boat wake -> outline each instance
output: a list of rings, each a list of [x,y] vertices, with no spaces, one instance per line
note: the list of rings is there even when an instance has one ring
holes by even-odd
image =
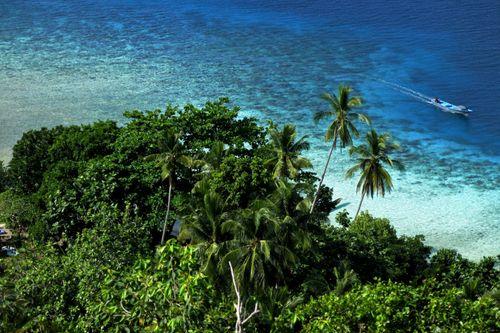
[[[409,88],[396,83],[385,80],[379,77],[371,76],[363,74],[344,74],[346,75],[341,74],[334,77],[341,78],[346,78],[348,79],[353,77],[358,77],[375,81],[379,82],[394,89],[394,90],[414,98],[421,101],[432,104],[433,98],[424,94]]]
[[[341,78],[351,78],[355,76],[370,80],[379,82],[395,90],[396,91],[411,97],[427,104],[430,104],[436,107],[445,112],[453,113],[457,114],[466,115],[470,114],[473,111],[463,106],[459,106],[433,98],[417,91],[393,82],[388,81],[378,77],[361,74],[353,74],[349,75],[336,75],[336,77]]]
[[[384,79],[373,77],[369,77],[372,79],[385,84],[386,85],[391,87],[395,90],[402,93],[421,101],[428,103],[432,103],[433,98],[414,90],[398,84],[384,80]]]

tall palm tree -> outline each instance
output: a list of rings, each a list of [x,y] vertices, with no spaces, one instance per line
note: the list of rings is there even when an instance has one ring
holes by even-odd
[[[173,179],[178,168],[181,166],[189,167],[193,165],[194,160],[186,154],[181,140],[182,135],[181,133],[167,132],[165,140],[160,142],[159,147],[160,151],[159,153],[150,155],[146,157],[146,160],[155,161],[157,166],[161,169],[161,177],[163,181],[168,179],[168,187],[167,210],[163,226],[161,241],[161,245],[164,244],[166,232],[166,228],[169,216],[173,183]]]
[[[370,119],[363,114],[351,111],[353,108],[361,106],[361,98],[356,96],[351,96],[352,88],[344,85],[339,85],[337,94],[324,93],[322,97],[330,106],[330,110],[317,112],[314,116],[314,121],[319,121],[326,118],[330,119],[331,121],[327,129],[325,137],[326,141],[332,140],[332,145],[330,149],[324,169],[310,209],[311,214],[313,211],[331,159],[333,151],[339,142],[341,148],[352,145],[352,136],[358,137],[359,133],[357,129],[353,124],[356,119],[370,125]]]
[[[313,167],[310,161],[300,155],[302,151],[309,149],[309,144],[306,140],[306,136],[301,137],[300,139],[296,140],[297,134],[295,125],[286,124],[281,131],[275,128],[271,128],[269,131],[274,156],[265,162],[268,165],[273,165],[274,169],[273,174],[275,178],[283,178],[287,177],[291,179],[295,179],[301,169]]]
[[[357,192],[361,191],[361,199],[356,213],[355,218],[358,216],[364,197],[368,194],[373,198],[374,194],[384,196],[386,192],[390,192],[393,187],[392,178],[384,166],[387,166],[401,170],[404,168],[401,162],[391,158],[390,154],[395,150],[399,149],[399,145],[391,141],[389,134],[385,133],[379,136],[373,128],[366,136],[366,143],[356,147],[351,147],[350,151],[350,155],[356,155],[357,163],[346,172],[346,177],[351,178],[358,170],[360,173],[360,178],[357,185]]]

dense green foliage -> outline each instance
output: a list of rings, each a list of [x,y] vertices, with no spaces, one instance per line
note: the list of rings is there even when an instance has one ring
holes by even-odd
[[[31,197],[15,193],[13,190],[9,189],[0,194],[0,224],[4,224],[18,231],[25,231],[28,226],[36,220],[39,211],[34,201]]]
[[[142,332],[228,332],[235,328],[235,296],[229,268],[232,263],[247,315],[258,304],[259,313],[243,325],[247,332],[313,332],[474,331],[487,332],[499,329],[498,289],[500,278],[494,258],[485,258],[477,264],[465,259],[452,250],[440,250],[432,255],[422,236],[399,236],[387,219],[374,217],[365,211],[353,219],[345,212],[336,212],[336,222],[328,220],[341,200],[335,199],[333,190],[323,185],[316,187],[318,179],[309,169],[312,164],[301,154],[310,147],[292,125],[279,126],[270,122],[266,128],[251,118],[239,118],[237,107],[230,107],[226,98],[198,107],[188,105],[183,108],[168,106],[165,111],[127,112],[128,121],[121,127],[109,121],[85,125],[36,130],[26,132],[13,149],[13,157],[7,168],[0,167],[0,224],[5,224],[18,235],[10,242],[19,248],[19,256],[0,258],[0,332]],[[351,134],[341,132],[343,146],[351,144]],[[164,230],[167,241],[158,247]]]
[[[441,332],[491,332],[500,329],[498,305],[493,296],[486,295],[476,299],[468,299],[462,289],[454,288],[436,291],[431,291],[427,284],[418,287],[390,282],[384,283],[380,282],[357,287],[342,296],[331,293],[309,302],[280,317],[274,328],[274,332],[294,332],[298,330],[305,332]]]
[[[7,188],[8,184],[8,177],[6,168],[4,166],[2,161],[0,161],[0,193],[4,191]]]

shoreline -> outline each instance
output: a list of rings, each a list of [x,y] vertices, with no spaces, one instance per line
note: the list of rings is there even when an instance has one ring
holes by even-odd
[[[499,252],[495,242],[500,236],[500,221],[494,219],[500,215],[500,191],[492,185],[491,189],[467,184],[453,184],[459,180],[453,178],[447,181],[453,185],[448,186],[439,180],[441,172],[432,175],[426,174],[424,170],[418,170],[417,161],[406,161],[407,171],[394,173],[395,190],[384,198],[366,198],[362,210],[367,210],[376,217],[388,218],[396,228],[398,234],[412,236],[419,234],[425,235],[425,243],[436,249],[443,248],[455,249],[468,259],[476,261],[485,256],[497,256]],[[352,217],[360,197],[355,191],[355,180],[345,180],[342,172],[346,170],[350,163],[347,152],[338,150],[334,152],[333,160],[325,179],[325,184],[334,188],[334,198],[342,198],[342,207],[329,216],[333,224],[338,212],[346,208]],[[315,172],[321,171],[324,165],[323,157],[327,155],[328,145],[322,140],[321,127],[320,125],[311,131],[314,135],[310,135],[308,140],[313,148],[304,154],[312,161]],[[500,166],[496,161],[485,157],[486,165],[493,168]],[[6,166],[5,158],[11,156],[12,149],[8,149],[0,158]],[[245,112],[243,107],[242,116],[256,116]],[[460,148],[457,153],[463,153],[463,147]],[[400,140],[404,149],[405,140]],[[429,161],[431,166],[436,164]]]

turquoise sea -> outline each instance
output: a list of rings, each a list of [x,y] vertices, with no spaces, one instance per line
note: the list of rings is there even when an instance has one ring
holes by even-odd
[[[9,160],[12,146],[25,130],[60,124],[75,124],[108,118],[121,121],[123,110],[162,107],[166,102],[199,104],[221,96],[229,96],[247,115],[254,116],[263,122],[267,119],[297,124],[301,134],[308,134],[312,147],[308,154],[318,171],[322,168],[328,145],[323,140],[324,124],[314,125],[311,114],[325,106],[319,97],[321,92],[333,89],[340,82],[350,83],[365,100],[365,112],[371,116],[377,129],[390,131],[404,148],[399,157],[408,165],[406,172],[394,173],[395,191],[384,198],[365,200],[364,208],[376,215],[389,217],[401,234],[424,234],[430,246],[455,248],[471,259],[500,254],[500,107],[500,2],[492,0],[434,1],[358,0],[266,1],[260,0],[214,1],[100,1],[94,0],[34,1],[0,0],[0,159]],[[347,153],[338,151],[326,181],[344,201],[348,210],[353,212],[359,199],[353,181],[344,180],[343,173],[349,163]],[[443,113],[387,84],[383,80],[458,104],[464,104],[476,111],[469,118]]]

